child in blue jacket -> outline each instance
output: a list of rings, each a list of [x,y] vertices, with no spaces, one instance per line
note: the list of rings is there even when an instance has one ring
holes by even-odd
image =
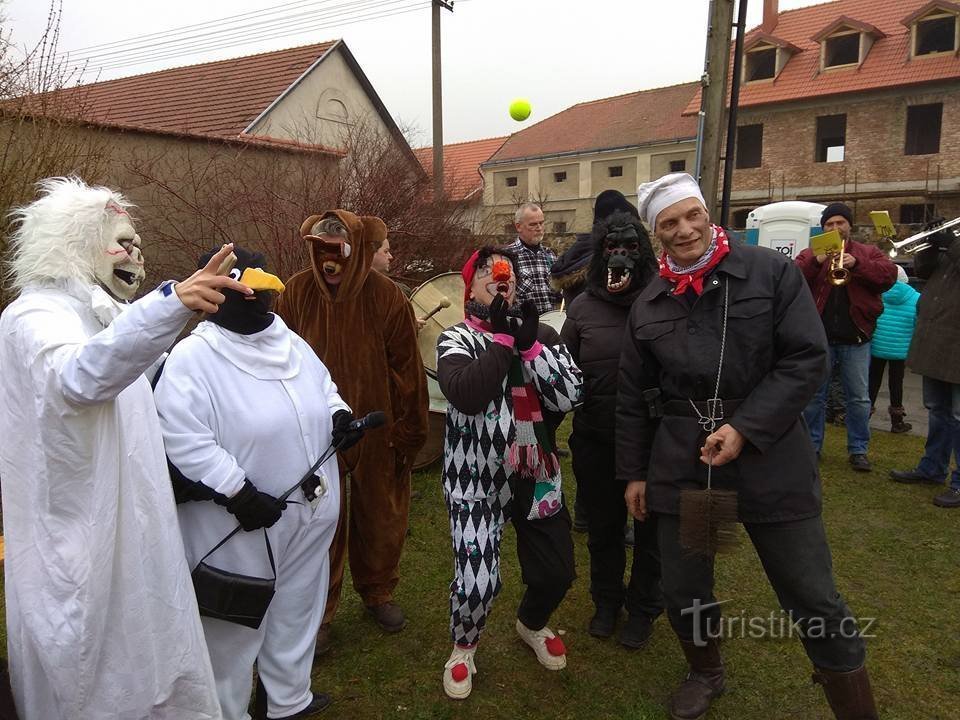
[[[872,413],[883,377],[885,367],[889,364],[888,384],[890,396],[889,414],[891,421],[891,433],[903,433],[909,431],[913,425],[904,422],[905,412],[903,405],[903,383],[905,363],[913,333],[916,317],[916,306],[920,293],[910,286],[904,269],[898,265],[898,281],[882,295],[884,309],[877,321],[876,329],[871,341],[871,363],[869,373],[869,393]]]

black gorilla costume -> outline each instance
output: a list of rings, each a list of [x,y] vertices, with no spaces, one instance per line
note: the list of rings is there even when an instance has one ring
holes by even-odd
[[[569,307],[561,336],[584,375],[585,394],[582,405],[575,411],[570,444],[579,491],[587,510],[591,569],[591,593],[596,609],[588,631],[597,637],[612,636],[622,607],[626,607],[629,617],[618,638],[627,647],[640,648],[648,641],[653,620],[663,611],[659,582],[660,573],[654,522],[636,523],[634,552],[629,587],[622,584],[627,557],[623,542],[623,527],[627,516],[623,485],[616,480],[614,451],[617,374],[624,329],[632,302],[657,272],[657,262],[647,233],[637,217],[628,212],[616,212],[595,222],[591,236],[593,250],[586,280],[586,289]]]

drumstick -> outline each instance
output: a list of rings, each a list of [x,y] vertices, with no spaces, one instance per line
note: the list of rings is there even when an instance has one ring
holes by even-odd
[[[445,296],[443,296],[437,306],[435,307],[423,317],[419,319],[423,323],[441,310],[450,307],[451,303],[449,299]]]

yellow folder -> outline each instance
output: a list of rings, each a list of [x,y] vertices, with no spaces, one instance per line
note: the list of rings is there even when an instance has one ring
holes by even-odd
[[[881,211],[872,211],[869,213],[878,236],[884,238],[895,238],[897,235],[896,230],[893,224],[888,211],[885,210]]]
[[[834,253],[839,253],[843,244],[840,234],[836,229],[810,237],[811,249],[814,255],[824,255]]]

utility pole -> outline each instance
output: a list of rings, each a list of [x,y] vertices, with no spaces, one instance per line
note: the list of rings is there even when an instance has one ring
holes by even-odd
[[[433,132],[433,164],[434,190],[435,200],[440,201],[444,196],[443,149],[442,112],[441,41],[441,9],[453,10],[453,0],[432,0],[432,74],[433,118],[432,122]]]
[[[702,123],[698,143],[699,166],[697,170],[701,189],[712,217],[718,218],[717,207],[720,156],[725,127],[725,107],[735,0],[711,0],[705,66],[702,81],[702,96],[701,103]]]
[[[730,105],[727,128],[721,207],[717,222],[722,227],[726,227],[729,215],[736,146],[736,136],[744,45],[747,8],[748,0],[739,0],[737,26],[737,35],[734,52],[733,75],[731,86]]]

